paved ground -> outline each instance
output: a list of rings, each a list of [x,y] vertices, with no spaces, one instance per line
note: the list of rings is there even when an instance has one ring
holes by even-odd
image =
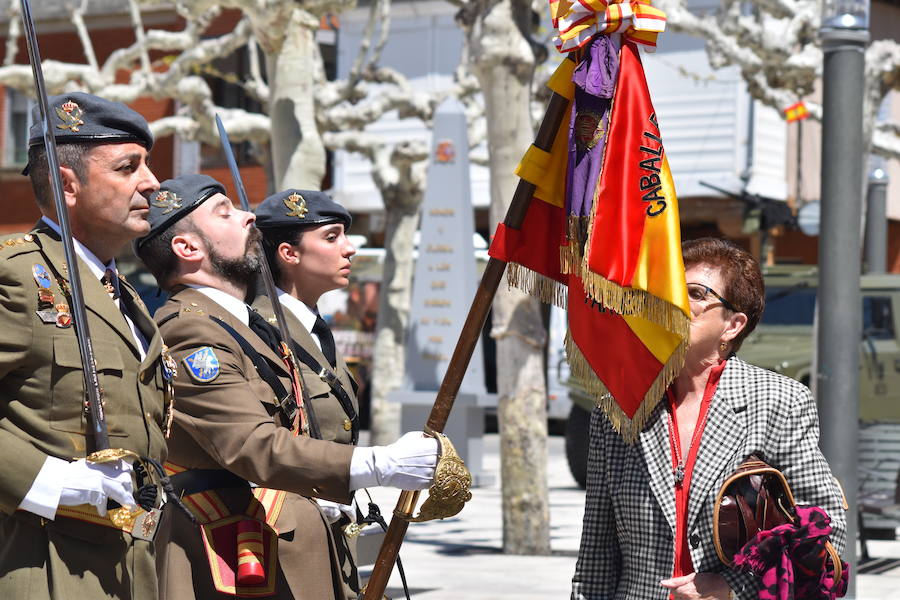
[[[502,554],[501,502],[499,484],[473,489],[474,497],[460,515],[448,520],[411,525],[401,552],[412,597],[418,600],[488,600],[512,598],[519,600],[567,599],[580,536],[584,496],[570,475],[565,461],[562,438],[553,435],[550,439],[548,473],[551,508],[552,556],[514,556]],[[878,575],[861,575],[857,580],[857,600],[900,600],[900,566]],[[484,444],[484,467],[488,472],[499,473],[498,435],[487,435]],[[869,547],[871,556],[900,558],[900,541],[871,541]],[[384,513],[391,514],[398,493],[379,489],[374,497]],[[386,593],[395,600],[403,597],[399,576],[395,568]],[[367,567],[362,574],[366,578],[371,570]]]

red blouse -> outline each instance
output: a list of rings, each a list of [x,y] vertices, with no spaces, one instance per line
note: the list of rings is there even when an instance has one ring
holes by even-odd
[[[691,478],[712,397],[717,389],[718,382],[727,362],[724,360],[711,370],[706,384],[696,425],[686,458],[683,463],[683,480],[675,485],[676,524],[674,553],[675,551],[673,577],[678,577],[692,573],[694,570],[688,544],[687,527],[688,505]],[[671,387],[667,392],[668,407],[670,418],[670,437],[673,471],[677,471],[681,447],[673,393]]]

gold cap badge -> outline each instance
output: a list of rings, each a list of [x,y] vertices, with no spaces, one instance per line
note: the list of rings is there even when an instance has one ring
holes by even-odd
[[[151,203],[152,205],[164,209],[161,214],[167,214],[182,207],[182,201],[176,194],[167,190],[164,190],[159,192],[155,199]]]
[[[76,133],[80,131],[80,127],[85,124],[82,119],[83,111],[76,102],[68,101],[56,108],[56,112],[63,124],[56,124],[59,129],[69,130]]]
[[[305,199],[299,194],[293,193],[283,200],[284,204],[290,210],[286,214],[286,216],[295,217],[302,219],[307,215],[308,211]]]

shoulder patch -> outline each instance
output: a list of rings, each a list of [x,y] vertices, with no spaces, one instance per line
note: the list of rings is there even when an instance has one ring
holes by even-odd
[[[205,346],[185,357],[183,361],[188,373],[192,379],[200,383],[208,383],[214,380],[219,374],[220,365],[217,357],[211,347]]]

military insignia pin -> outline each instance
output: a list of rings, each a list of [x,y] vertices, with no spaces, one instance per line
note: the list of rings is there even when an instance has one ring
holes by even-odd
[[[66,328],[71,326],[72,322],[72,316],[69,310],[69,306],[64,303],[56,304],[57,315],[56,313],[56,326],[60,328]]]
[[[302,219],[307,215],[308,211],[305,199],[300,194],[292,193],[282,201],[289,210],[286,214],[286,216],[295,217]]]
[[[75,102],[69,101],[56,108],[57,115],[62,122],[56,126],[60,129],[69,130],[76,133],[80,131],[80,127],[84,125],[82,109]]]
[[[56,323],[57,317],[57,312],[54,310],[38,310],[34,312],[41,319],[42,323],[48,324],[49,323]]]
[[[53,306],[55,302],[55,298],[53,293],[50,289],[41,287],[38,291],[38,305],[40,309],[48,308]]]
[[[167,345],[163,345],[161,355],[161,362],[164,379],[168,381],[173,380],[177,375],[177,364],[176,362],[169,352],[169,349]]]
[[[182,200],[174,193],[167,190],[163,190],[158,193],[156,197],[151,203],[153,206],[164,209],[161,214],[167,214],[175,210],[182,208]]]
[[[200,383],[207,383],[213,381],[219,374],[219,370],[220,364],[212,348],[208,347],[203,347],[182,359],[191,378]]]
[[[32,272],[35,280],[39,288],[49,289],[52,283],[52,279],[47,269],[44,265],[36,263],[32,268]]]

